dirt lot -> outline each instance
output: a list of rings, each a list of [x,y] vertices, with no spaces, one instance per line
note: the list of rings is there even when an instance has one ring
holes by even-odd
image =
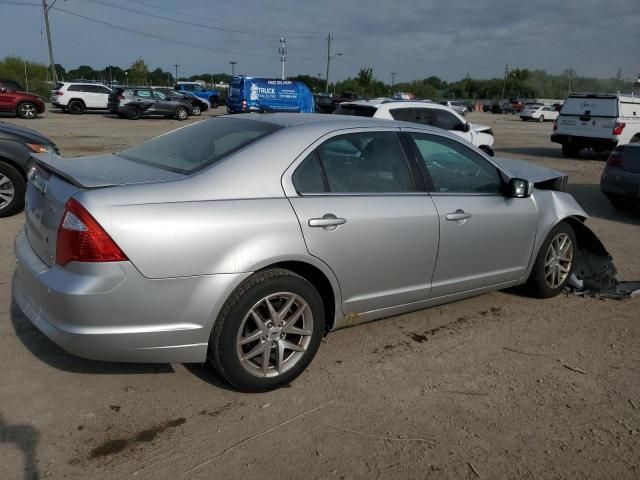
[[[557,297],[543,301],[501,292],[335,332],[327,337],[309,370],[289,387],[270,393],[250,395],[233,392],[205,365],[140,365],[100,363],[73,357],[45,339],[11,303],[11,278],[14,262],[12,241],[24,218],[0,219],[0,384],[0,478],[178,478],[193,479],[228,478],[329,479],[386,478],[471,479],[640,478],[640,298],[622,301]],[[570,190],[592,217],[588,223],[614,255],[621,279],[640,280],[640,215],[615,212],[598,190],[602,159],[565,160],[558,145],[549,143],[551,124],[525,123],[510,115],[471,114],[471,120],[494,127],[498,154],[531,160],[570,174]],[[126,121],[94,114],[77,117],[49,111],[43,118],[29,122],[6,119],[39,130],[57,142],[65,156],[112,152],[182,125],[175,120]]]

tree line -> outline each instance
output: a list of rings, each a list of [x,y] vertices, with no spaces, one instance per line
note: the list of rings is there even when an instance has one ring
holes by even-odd
[[[417,98],[437,100],[447,99],[484,100],[497,100],[503,98],[544,98],[563,99],[570,91],[595,93],[616,92],[631,93],[635,84],[629,80],[606,79],[581,76],[568,70],[560,74],[552,74],[543,70],[513,69],[504,78],[480,79],[468,77],[454,82],[448,82],[436,76],[430,76],[423,79],[397,83],[392,86],[376,78],[371,67],[360,68],[356,76],[330,84],[328,89],[332,93],[354,92],[366,98],[391,96],[395,92],[413,93]],[[128,68],[110,65],[98,70],[85,64],[69,71],[59,64],[54,65],[58,79],[67,81],[84,80],[121,84],[169,86],[175,83],[174,73],[160,68],[150,69],[141,57]],[[51,87],[48,67],[44,64],[31,62],[16,56],[9,56],[0,61],[0,78],[10,79],[21,83],[25,88],[46,98]],[[228,83],[232,77],[225,73],[204,73],[178,79],[192,81],[200,80],[206,83]],[[325,92],[325,81],[321,78],[308,75],[296,75],[288,79],[302,81],[315,92]]]

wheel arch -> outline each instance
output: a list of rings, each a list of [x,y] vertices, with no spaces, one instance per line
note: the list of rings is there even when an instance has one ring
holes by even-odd
[[[67,107],[71,102],[76,101],[78,101],[82,103],[85,107],[86,109],[86,104],[82,98],[78,98],[74,97],[74,98],[69,99],[67,103]]]

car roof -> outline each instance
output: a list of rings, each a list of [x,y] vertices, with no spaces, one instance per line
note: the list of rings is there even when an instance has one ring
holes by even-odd
[[[408,100],[393,100],[385,98],[376,98],[378,99],[364,100],[358,100],[346,102],[341,102],[340,105],[350,105],[369,106],[379,108],[383,105],[388,106],[419,107],[424,107],[426,106],[449,110],[446,106],[434,103],[430,101]]]
[[[420,129],[426,132],[434,132],[445,136],[448,132],[442,129],[422,124],[392,120],[357,116],[307,113],[245,113],[231,116],[221,116],[215,118],[243,118],[270,123],[285,128],[304,126],[316,127],[327,132],[344,129],[386,127],[397,128],[401,127],[405,128]]]
[[[104,84],[99,82],[81,82],[67,81],[63,81],[58,83],[65,85],[89,85],[104,86],[108,86]]]

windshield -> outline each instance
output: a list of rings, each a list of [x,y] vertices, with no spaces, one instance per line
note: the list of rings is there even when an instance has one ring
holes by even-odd
[[[236,151],[265,137],[281,128],[276,125],[259,121],[231,118],[212,118],[157,137],[142,144],[116,154],[131,161],[182,174],[190,174],[212,165]]]

